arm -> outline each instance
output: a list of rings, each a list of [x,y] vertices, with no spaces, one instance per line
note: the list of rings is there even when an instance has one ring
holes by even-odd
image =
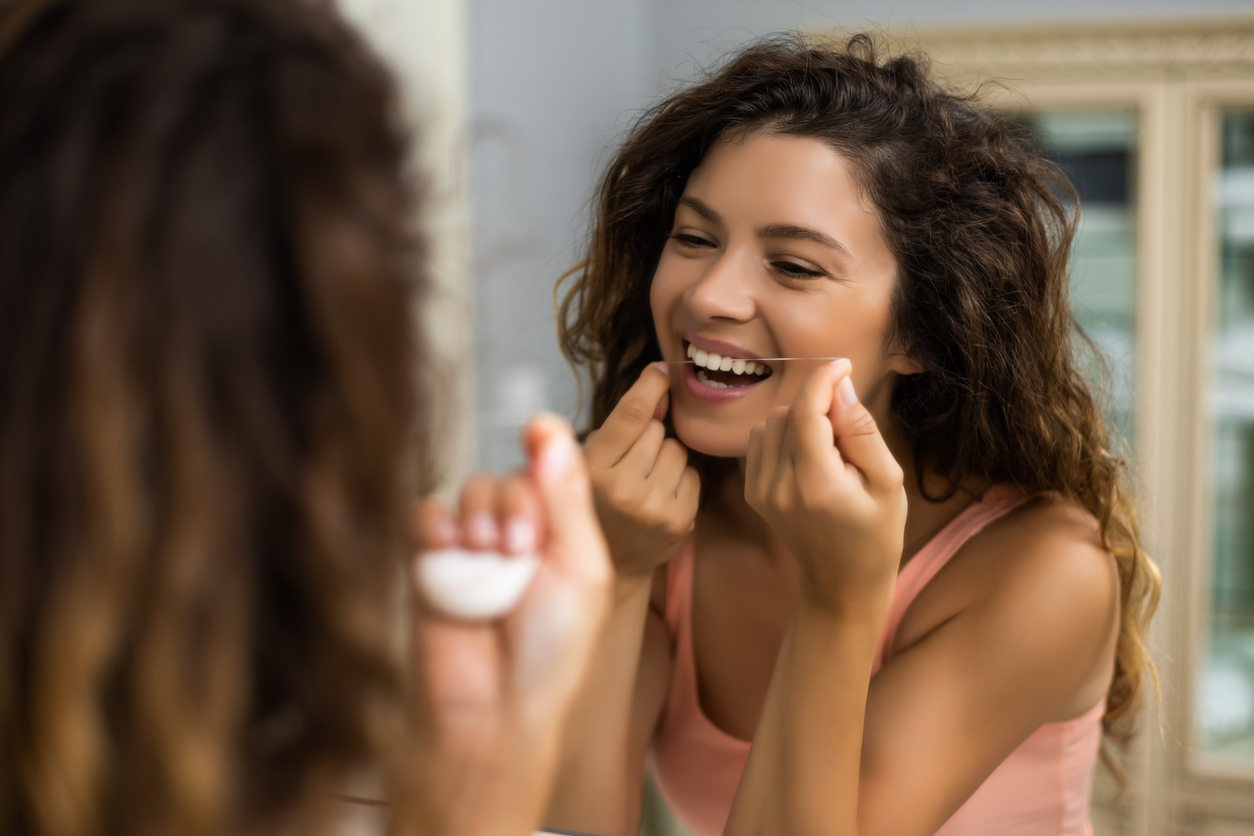
[[[1112,557],[1102,549],[1093,518],[1059,501],[1046,500],[997,522],[964,547],[933,585],[937,594],[915,602],[924,619],[909,618],[899,635],[905,646],[871,682],[865,730],[859,812],[861,834],[930,834],[952,815],[1006,757],[1042,724],[1072,719],[1096,705],[1109,689],[1119,625],[1119,582]]]
[[[869,413],[854,399],[847,361],[818,369],[803,387],[792,407],[776,409],[751,435],[746,468],[746,501],[766,519],[798,558],[802,576],[798,606],[784,640],[725,832],[729,834],[855,834],[857,825],[863,727],[873,654],[890,606],[902,544],[906,507],[901,470],[887,449]]]
[[[599,518],[606,534],[616,573],[613,612],[596,650],[594,665],[567,724],[557,785],[545,821],[550,826],[600,833],[634,835],[638,829],[645,756],[664,703],[671,665],[670,644],[665,625],[649,604],[653,582],[693,528],[699,493],[698,475],[687,465],[687,452],[675,439],[666,439],[663,424],[670,382],[665,365],[648,366],[599,430],[590,435],[585,446]]]
[[[643,579],[618,580],[615,585],[615,600],[610,621],[597,647],[592,667],[566,726],[556,787],[544,819],[546,825],[603,834],[633,836],[639,828],[644,766],[650,740],[664,706],[671,666],[670,640],[665,625],[649,606],[650,584]]]
[[[1075,717],[1096,703],[1108,687],[1118,622],[1118,581],[1111,557],[1101,550],[1093,520],[1059,502],[1019,513],[990,527],[946,567],[953,579],[947,594],[934,597],[909,644],[870,682],[871,657],[889,605],[874,571],[888,553],[858,508],[875,496],[877,482],[894,473],[878,464],[876,437],[857,408],[832,407],[829,420],[841,460],[861,472],[862,492],[840,493],[840,469],[819,472],[822,433],[815,433],[809,450],[803,444],[824,396],[806,406],[802,392],[790,413],[774,415],[755,440],[747,473],[747,496],[787,541],[804,568],[801,599],[780,655],[749,760],[729,820],[727,833],[820,833],[919,836],[933,833],[1022,741],[1043,723]]]

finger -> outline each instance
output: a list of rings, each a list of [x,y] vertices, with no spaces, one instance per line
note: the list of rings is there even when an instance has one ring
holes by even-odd
[[[827,427],[825,440],[826,446],[831,446],[834,439],[829,414],[832,409],[835,397],[835,390],[840,380],[848,377],[851,371],[851,364],[848,360],[842,359],[823,365],[816,369],[807,377],[792,404],[794,424],[801,418],[807,430],[814,426]],[[812,422],[811,418],[822,418],[823,422]]]
[[[775,481],[787,422],[788,408],[781,406],[772,409],[762,427],[760,447],[756,470],[752,482],[746,479],[746,500],[756,508],[763,508],[770,497],[770,489]]]
[[[664,419],[669,407],[669,388],[659,401],[653,413],[653,419],[660,422]],[[669,367],[665,367],[667,371],[669,378]]]
[[[655,468],[648,482],[648,491],[644,500],[642,509],[649,518],[655,521],[669,537],[682,537],[690,531],[696,511],[696,505],[689,505],[679,499],[679,492],[689,469],[687,465],[688,453],[686,448],[676,439],[666,439],[659,454]]]
[[[762,447],[762,458],[760,466],[759,483],[767,483],[772,482],[778,468],[789,420],[789,411],[788,407],[779,406],[772,409],[768,416],[764,429]]]
[[[542,514],[539,498],[530,480],[522,474],[514,474],[506,480],[500,493],[502,545],[506,554],[532,554],[536,552],[543,538]]]
[[[462,490],[460,502],[461,523],[463,542],[471,548],[486,550],[498,549],[501,539],[497,520],[499,484],[494,477],[487,475],[478,475],[468,480]]]
[[[612,469],[619,472],[623,477],[637,479],[641,481],[647,479],[656,467],[658,456],[665,440],[665,429],[661,422],[651,419],[639,437],[626,453]]]
[[[847,374],[837,383],[829,415],[838,449],[846,460],[860,471],[871,488],[886,491],[900,490],[903,479],[902,469],[888,447],[871,414],[858,399],[851,379]]]
[[[655,482],[659,492],[669,497],[673,497],[678,489],[678,485],[684,474],[688,459],[688,452],[681,442],[673,438],[664,440],[655,461],[655,465],[649,477],[650,482]]]
[[[790,408],[791,426],[786,443],[789,454],[804,477],[816,468],[824,474],[839,477],[844,471],[839,450],[835,444],[835,431],[829,414],[832,409],[836,388],[840,380],[847,379],[851,368],[849,361],[841,359],[820,367],[807,377]]]
[[[700,494],[700,478],[698,472],[692,467],[685,467],[675,494],[675,499],[694,519],[699,506]]]
[[[644,431],[662,405],[662,400],[669,390],[670,382],[669,372],[664,363],[655,363],[647,366],[637,381],[619,401],[594,438],[589,439],[586,449],[590,464],[594,467],[610,467],[616,464],[627,452]]]
[[[596,517],[586,464],[568,424],[558,416],[541,412],[526,428],[524,438],[531,463],[531,478],[537,489],[543,508],[547,537],[544,557],[559,571],[604,589],[608,589],[611,567],[605,540]]]
[[[444,505],[437,500],[427,499],[414,505],[411,515],[411,529],[417,551],[433,550],[451,547],[457,545],[460,539],[459,528]]]

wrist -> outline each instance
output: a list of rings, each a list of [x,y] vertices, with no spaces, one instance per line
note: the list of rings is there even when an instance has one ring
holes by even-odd
[[[881,628],[886,620],[892,604],[895,590],[895,577],[858,589],[833,590],[824,588],[812,579],[803,577],[798,600],[798,612],[812,618],[843,623],[850,626],[860,623],[872,623]]]
[[[642,598],[647,601],[652,588],[653,578],[652,570],[643,573],[636,571],[616,570],[613,585],[613,595],[612,600],[615,607],[630,605]]]

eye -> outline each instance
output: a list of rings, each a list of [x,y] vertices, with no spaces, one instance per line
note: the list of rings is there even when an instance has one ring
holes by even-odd
[[[683,247],[696,249],[697,248],[707,248],[716,246],[713,242],[703,237],[694,234],[681,232],[670,233],[668,238]]]
[[[809,279],[819,277],[824,275],[822,272],[792,261],[782,260],[771,261],[771,266],[786,277],[797,279]]]

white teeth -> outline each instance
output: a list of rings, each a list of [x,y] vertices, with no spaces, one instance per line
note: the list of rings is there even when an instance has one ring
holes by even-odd
[[[769,369],[766,365],[747,360],[725,356],[698,348],[690,342],[687,348],[687,355],[689,359],[693,360],[696,366],[706,368],[712,371],[731,371],[738,375],[757,375],[769,373]]]
[[[702,384],[711,388],[720,389],[726,389],[733,388],[731,385],[714,380],[707,375],[704,371],[697,371],[697,378]]]

